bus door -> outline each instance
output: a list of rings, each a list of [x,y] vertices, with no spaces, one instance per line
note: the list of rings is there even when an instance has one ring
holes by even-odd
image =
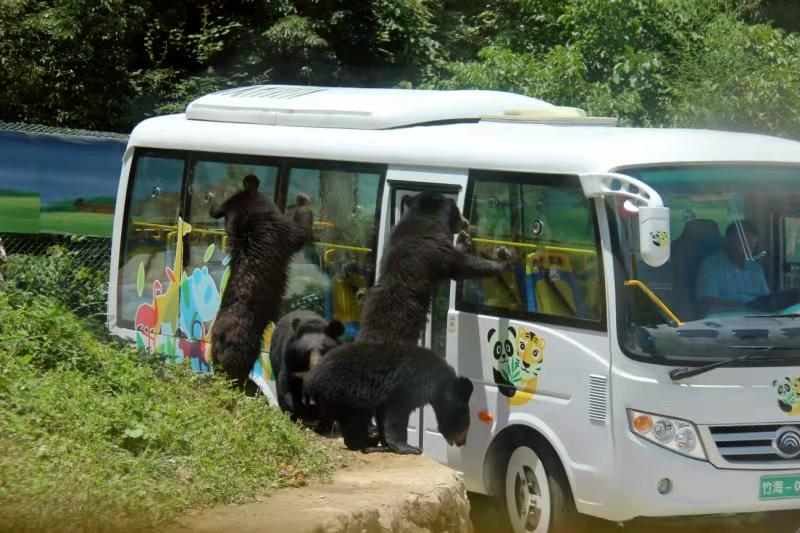
[[[410,197],[424,191],[434,191],[439,192],[460,204],[463,193],[463,185],[457,181],[453,183],[429,183],[434,176],[427,175],[427,180],[417,175],[418,182],[406,182],[390,181],[388,185],[390,207],[388,228],[384,242],[388,243],[390,229],[401,220],[405,212],[404,198]],[[409,444],[422,448],[426,455],[440,462],[447,462],[447,443],[438,431],[437,422],[432,407],[428,404],[424,409],[413,412],[409,420],[408,435]],[[446,324],[451,295],[451,282],[444,282],[437,287],[425,330],[420,339],[420,344],[431,350],[442,358],[446,358]]]

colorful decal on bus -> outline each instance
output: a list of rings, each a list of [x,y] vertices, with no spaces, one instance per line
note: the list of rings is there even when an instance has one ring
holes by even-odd
[[[514,328],[509,326],[503,333],[491,328],[488,335],[489,347],[493,357],[493,372],[494,380],[502,394],[508,397],[509,404],[515,406],[523,405],[529,402],[535,394],[538,384],[538,378],[542,368],[546,346],[546,340],[525,327]]]

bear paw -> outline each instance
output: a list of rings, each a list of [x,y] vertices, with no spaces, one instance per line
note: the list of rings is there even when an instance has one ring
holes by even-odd
[[[510,249],[505,246],[501,246],[497,248],[496,252],[498,259],[503,261],[509,263],[513,261],[513,255]]]
[[[462,250],[466,251],[471,249],[472,245],[472,241],[470,236],[468,232],[462,230],[459,233],[457,239],[457,244]]]

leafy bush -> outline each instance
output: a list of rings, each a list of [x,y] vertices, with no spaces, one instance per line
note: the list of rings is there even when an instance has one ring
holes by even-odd
[[[14,254],[8,266],[9,277],[19,289],[31,294],[46,295],[56,299],[65,306],[83,316],[94,315],[104,315],[107,300],[108,270],[91,267],[83,264],[80,259],[80,251],[70,249],[57,245],[49,248],[46,254],[38,255]]]
[[[194,373],[184,365],[166,365],[158,360],[146,358],[128,346],[98,336],[52,296],[20,289],[8,282],[0,286],[0,433],[0,525],[9,530],[139,529],[166,521],[182,509],[252,500],[275,487],[303,482],[309,478],[327,478],[337,455],[315,435],[294,425],[284,414],[258,399],[246,398],[219,379]]]

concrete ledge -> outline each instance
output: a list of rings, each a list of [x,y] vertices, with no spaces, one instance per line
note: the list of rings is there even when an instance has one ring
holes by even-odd
[[[376,533],[381,532],[404,533],[450,532],[457,533],[472,533],[466,489],[459,474],[429,459],[418,456],[403,456],[380,454],[354,454],[348,466],[335,473],[333,483],[277,490],[261,502],[235,506],[231,505],[204,510],[191,516],[185,515],[169,531],[184,533],[189,530],[209,533],[221,531],[287,533]]]

